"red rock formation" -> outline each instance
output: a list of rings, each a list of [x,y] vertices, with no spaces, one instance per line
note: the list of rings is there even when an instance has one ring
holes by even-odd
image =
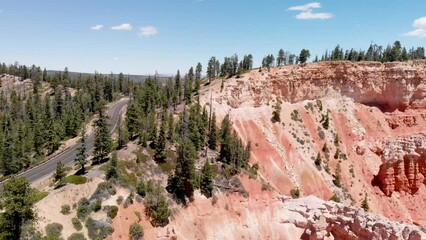
[[[407,152],[391,161],[382,161],[385,150],[384,142],[424,133],[426,128],[426,61],[392,63],[362,62],[358,63],[346,62],[325,62],[292,66],[283,66],[260,71],[254,70],[242,75],[224,80],[221,88],[222,81],[213,81],[209,86],[200,91],[200,104],[211,104],[219,121],[228,113],[234,123],[233,127],[245,143],[252,141],[251,164],[260,163],[259,175],[281,194],[288,195],[291,189],[298,188],[306,195],[314,195],[327,201],[337,191],[342,197],[342,189],[335,187],[332,181],[339,160],[342,168],[342,184],[348,192],[345,198],[349,203],[351,196],[355,204],[359,205],[366,193],[370,199],[370,208],[372,212],[381,214],[394,220],[415,221],[421,224],[426,224],[426,219],[422,213],[426,202],[426,188],[423,184],[426,174],[426,153],[416,152],[421,156]],[[273,107],[277,98],[282,100],[281,124],[271,122]],[[337,149],[334,143],[335,133],[339,136],[339,149],[345,156],[346,160],[332,158]],[[326,131],[319,121],[327,111],[330,116],[330,128]],[[323,162],[322,170],[316,169],[313,158],[320,152]],[[330,150],[329,159],[321,150],[326,143]],[[294,110],[299,112],[300,120],[296,120],[290,115]],[[395,191],[408,194],[396,194],[391,198],[387,197]],[[325,172],[325,162],[328,168],[330,173]]]
[[[417,136],[413,136],[407,139],[402,139],[396,142],[389,142],[385,145],[384,152],[382,156],[382,164],[375,181],[376,181],[383,192],[389,197],[394,191],[405,192],[412,194],[417,192],[421,184],[425,183],[426,169],[426,135],[419,135]]]
[[[287,213],[287,217],[283,218],[282,222],[295,224],[299,228],[306,229],[300,239],[323,239],[327,236],[332,235],[334,239],[422,239],[426,238],[425,232],[411,225],[393,223],[377,215],[369,214],[360,209],[332,202],[324,202],[312,196],[297,200],[281,198],[285,205],[284,209]],[[295,218],[299,213],[304,218]]]

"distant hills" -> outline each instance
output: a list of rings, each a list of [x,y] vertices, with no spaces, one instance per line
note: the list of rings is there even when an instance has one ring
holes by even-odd
[[[130,75],[124,74],[124,76],[129,77],[129,79],[135,82],[143,82],[150,76],[148,75]],[[85,73],[73,72],[69,72],[69,75],[72,79],[77,78],[79,74],[81,74],[83,78],[89,77],[90,76],[94,76],[94,73]],[[157,75],[157,79],[161,82],[166,82],[169,77],[171,77],[172,76],[164,75]],[[48,75],[55,75],[55,74],[63,72],[64,71],[51,70],[49,70],[47,71]],[[116,77],[118,77],[119,74],[112,74]],[[105,75],[111,75],[109,74],[102,74]]]

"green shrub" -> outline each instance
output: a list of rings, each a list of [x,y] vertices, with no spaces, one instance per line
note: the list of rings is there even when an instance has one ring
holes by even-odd
[[[329,114],[328,111],[326,115],[323,114],[320,123],[322,123],[323,128],[327,130],[328,130],[329,126],[330,116],[329,118]]]
[[[298,122],[302,122],[302,120],[298,111],[298,109],[297,111],[296,109],[292,111],[291,114],[291,119],[294,121]]]
[[[148,156],[144,154],[140,151],[137,151],[136,154],[136,163],[146,163],[148,160],[149,156]]]
[[[144,236],[144,232],[142,227],[138,224],[136,223],[132,223],[129,229],[129,231],[130,239],[135,240],[140,240]]]
[[[141,216],[140,212],[135,211],[134,213],[137,217],[138,218],[138,222],[140,222],[142,220],[142,216]]]
[[[318,153],[316,158],[315,159],[315,165],[317,166],[321,166],[322,161],[321,158],[320,153]]]
[[[48,196],[48,192],[42,191],[38,191],[36,190],[35,194],[35,198],[36,200],[34,201],[38,202]]]
[[[101,210],[102,205],[102,201],[101,199],[97,199],[92,205],[91,207],[94,212],[99,212],[97,211]]]
[[[159,166],[162,171],[162,172],[167,173],[171,172],[174,168],[174,165],[170,162],[172,161],[167,161],[163,163],[158,164],[160,165]]]
[[[321,140],[324,140],[325,138],[325,133],[319,126],[317,130],[318,132],[318,134]]]
[[[89,200],[87,198],[83,198],[78,202],[77,213],[77,217],[82,220],[83,220],[91,213],[92,209],[91,209]]]
[[[297,188],[293,189],[290,191],[290,195],[293,196],[291,197],[295,199],[300,197],[300,190]]]
[[[329,153],[329,149],[327,145],[327,143],[324,143],[323,147],[322,148],[322,152],[327,153]]]
[[[96,221],[90,217],[86,220],[86,221],[85,225],[87,229],[89,238],[92,239],[103,239],[105,238],[113,232],[114,230],[111,226],[101,221]]]
[[[123,205],[126,209],[129,205],[133,204],[133,198],[134,196],[133,191],[126,199]]]
[[[72,223],[73,227],[78,231],[82,230],[82,225],[79,219],[74,217],[75,218],[72,218],[71,222],[72,220]]]
[[[137,183],[137,176],[133,173],[129,173],[126,171],[120,171],[120,173],[118,177],[119,181],[124,184],[128,186],[131,186],[136,187]]]
[[[216,164],[211,164],[210,167],[211,165],[212,175],[212,179],[215,179],[219,172],[219,166]]]
[[[111,206],[108,211],[107,214],[108,217],[112,219],[114,219],[117,215],[118,214],[118,210],[119,210],[117,206]]]
[[[338,163],[336,169],[335,175],[333,176],[334,178],[333,182],[335,186],[340,187],[342,187],[341,180],[341,167],[340,163]]]
[[[36,228],[34,223],[32,221],[28,221],[22,225],[21,230],[20,240],[44,240],[44,239],[41,232]],[[6,239],[5,237],[4,239]]]
[[[272,190],[272,187],[269,182],[263,182],[261,188],[262,191],[268,191]]]
[[[341,202],[340,197],[338,195],[334,194],[330,199],[330,201],[333,201],[339,203]]]
[[[116,201],[118,205],[121,205],[124,200],[123,196],[119,196]]]
[[[368,201],[367,194],[366,194],[364,199],[361,204],[361,208],[365,209],[363,210],[367,212],[369,211],[369,206]]]
[[[83,176],[73,175],[71,175],[66,177],[66,181],[69,183],[79,185],[79,184],[83,184],[87,182],[87,178]]]
[[[92,193],[91,199],[96,199],[107,198],[111,195],[115,195],[116,193],[116,189],[114,185],[110,182],[103,182],[98,184],[97,188],[93,194]]]
[[[143,180],[140,180],[137,185],[136,188],[136,190],[137,194],[141,196],[141,197],[145,197],[146,193],[146,186]]]
[[[326,163],[324,167],[324,169],[329,175],[331,173],[329,165]]]
[[[87,240],[82,233],[74,233],[68,237],[67,240]]]
[[[251,166],[249,170],[249,171],[251,174],[252,175],[255,177],[257,176],[257,173],[259,169],[259,165],[257,162]]]
[[[334,145],[337,147],[339,147],[339,136],[337,132],[334,139]]]
[[[61,207],[61,211],[60,211],[63,215],[67,215],[70,214],[70,205],[64,204],[66,205],[62,205]]]
[[[57,223],[52,223],[50,224],[49,224],[45,227],[46,233],[48,239],[58,239],[60,238],[62,233],[63,227],[61,224]]]

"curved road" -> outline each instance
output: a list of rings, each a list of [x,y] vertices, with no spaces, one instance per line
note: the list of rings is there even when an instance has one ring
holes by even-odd
[[[44,177],[53,173],[56,169],[56,164],[60,161],[65,165],[69,165],[73,164],[76,157],[77,150],[78,144],[76,144],[56,156],[45,162],[17,175],[19,177],[26,177],[30,183],[32,183]],[[107,113],[109,121],[110,131],[113,132],[117,127],[122,109],[127,105],[129,100],[125,98],[111,104],[109,108]],[[86,137],[86,144],[87,154],[90,154],[93,150],[94,137],[94,133],[91,134]],[[0,189],[2,189],[5,182],[1,182],[0,185]]]

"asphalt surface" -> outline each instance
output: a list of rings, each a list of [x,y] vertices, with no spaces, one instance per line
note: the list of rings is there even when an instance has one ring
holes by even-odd
[[[56,164],[60,161],[65,165],[73,165],[76,157],[77,152],[78,144],[76,144],[56,156],[45,162],[39,165],[33,167],[17,175],[19,177],[25,177],[32,183],[44,177],[52,174],[56,169]],[[128,104],[128,99],[122,99],[110,105],[107,114],[111,133],[117,128],[122,109]],[[87,154],[90,154],[93,150],[94,136],[94,132],[86,137],[86,144]],[[2,189],[5,182],[1,182],[0,185],[0,189]]]

